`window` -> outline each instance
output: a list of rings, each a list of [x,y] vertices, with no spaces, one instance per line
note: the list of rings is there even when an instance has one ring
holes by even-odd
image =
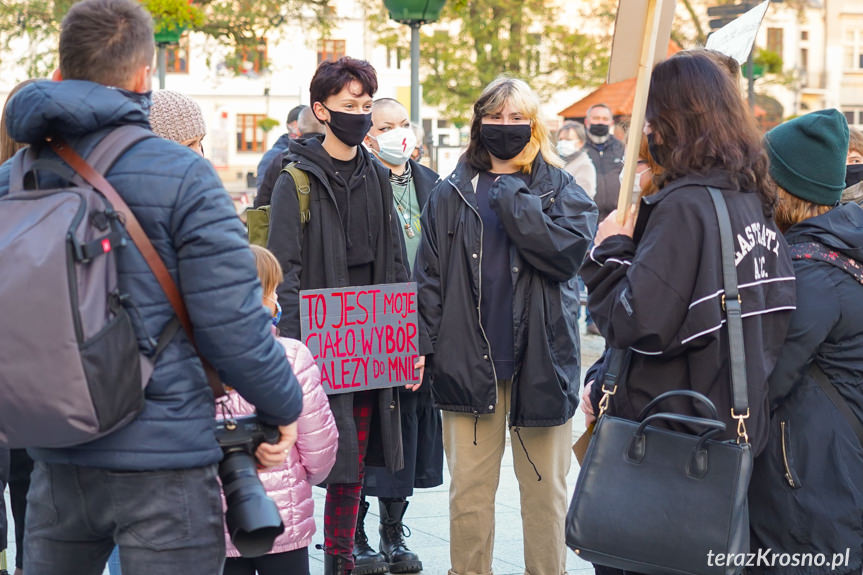
[[[843,25],[844,32],[843,34],[844,66],[846,70],[859,71],[863,71],[863,17],[858,17],[854,18],[846,16]]]
[[[800,68],[805,72],[808,68],[808,48],[800,48]]]
[[[317,58],[318,65],[326,60],[333,61],[337,60],[342,57],[346,56],[346,40],[321,39],[319,43]]]
[[[781,57],[783,54],[783,29],[779,28],[767,28],[767,50],[775,53]]]
[[[189,35],[186,33],[181,36],[178,44],[170,44],[165,46],[166,64],[166,73],[172,73],[189,74]],[[158,75],[159,56],[157,50],[155,66],[154,65],[152,72],[154,76]]]
[[[181,36],[179,44],[168,46],[166,50],[166,71],[169,73],[176,73],[189,74],[189,36],[187,32]]]
[[[267,63],[267,40],[261,37],[256,44],[244,45],[237,46],[236,56],[235,71],[240,74],[259,74],[266,69]]]
[[[845,108],[843,112],[849,125],[863,125],[863,108]]]
[[[800,37],[801,41],[808,41],[809,39],[809,33],[807,30],[803,30],[802,32],[801,30],[801,35]]]
[[[261,152],[265,151],[265,132],[258,126],[258,122],[266,117],[264,114],[237,114],[237,152]]]

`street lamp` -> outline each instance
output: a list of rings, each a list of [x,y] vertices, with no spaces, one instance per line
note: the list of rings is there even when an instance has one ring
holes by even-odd
[[[420,124],[420,98],[419,69],[420,37],[419,30],[421,25],[430,22],[436,21],[439,17],[446,0],[384,0],[384,4],[388,11],[391,19],[411,27],[411,121]]]

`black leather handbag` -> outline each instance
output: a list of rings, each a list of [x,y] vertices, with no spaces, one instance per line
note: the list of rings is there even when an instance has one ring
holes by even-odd
[[[645,407],[636,422],[604,414],[617,389],[620,362],[613,357],[603,383],[598,420],[566,517],[566,543],[579,557],[596,564],[652,575],[684,574],[705,575],[732,575],[742,568],[727,565],[729,554],[744,554],[749,552],[749,523],[747,493],[752,467],[752,456],[744,423],[749,414],[741,313],[730,221],[724,200],[718,189],[709,188],[719,221],[725,294],[723,301],[730,343],[733,406],[732,415],[738,422],[738,440],[720,441],[711,438],[727,426],[719,419],[715,406],[705,395],[689,390],[670,391],[657,397]],[[667,398],[685,396],[703,405],[711,417],[699,417],[656,411]],[[654,427],[659,422],[677,422],[698,433],[687,433]],[[626,352],[614,349],[612,356]]]

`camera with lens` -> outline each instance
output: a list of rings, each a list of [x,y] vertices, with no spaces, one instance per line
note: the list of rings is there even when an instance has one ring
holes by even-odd
[[[216,421],[216,438],[223,452],[223,458],[219,466],[219,475],[227,503],[226,522],[232,543],[244,557],[254,557],[266,554],[271,550],[275,540],[285,529],[276,504],[267,494],[258,476],[255,451],[262,442],[277,444],[281,436],[278,428],[261,422],[256,416],[233,417]]]

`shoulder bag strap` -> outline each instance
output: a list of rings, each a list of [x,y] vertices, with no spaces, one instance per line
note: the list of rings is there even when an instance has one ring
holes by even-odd
[[[853,412],[847,402],[830,382],[825,372],[813,361],[809,369],[809,374],[815,381],[852,428],[863,447],[863,424]]]
[[[712,187],[707,187],[715,208],[720,233],[722,268],[724,287],[725,292],[722,298],[722,304],[726,314],[731,362],[732,396],[732,417],[738,420],[738,439],[748,443],[748,435],[746,434],[745,421],[749,416],[748,390],[742,322],[742,313],[741,300],[738,289],[737,272],[734,257],[733,236],[731,223],[726,203],[719,189]]]
[[[190,341],[195,344],[191,321],[182,297],[176,284],[132,211],[110,183],[69,146],[65,141],[59,138],[50,139],[51,148],[87,182],[107,198],[124,223],[129,236],[142,254],[166,295]],[[225,394],[225,390],[216,371],[198,351],[195,346],[214,396],[218,398]]]
[[[294,181],[296,189],[299,205],[301,228],[305,228],[310,219],[310,183],[308,175],[306,172],[297,167],[296,162],[292,162],[284,167],[282,171],[289,173]]]

